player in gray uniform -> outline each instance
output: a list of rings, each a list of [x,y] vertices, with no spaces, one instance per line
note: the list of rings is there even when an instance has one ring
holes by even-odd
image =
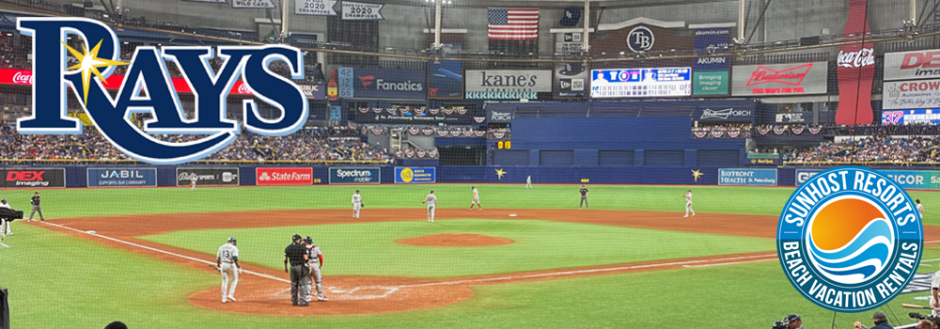
[[[239,251],[237,247],[237,241],[235,237],[230,237],[225,244],[220,247],[217,253],[217,267],[222,276],[222,285],[221,289],[222,295],[222,303],[227,303],[227,300],[236,301],[234,295],[238,281],[238,276],[242,269],[238,263]],[[232,286],[228,287],[230,281]]]
[[[308,261],[308,265],[310,269],[310,279],[312,279],[312,283],[315,284],[317,292],[317,300],[323,302],[328,301],[323,292],[321,269],[323,265],[323,256],[320,247],[313,245],[312,237],[308,236],[304,238],[304,243],[307,249]],[[307,300],[308,302],[312,301],[312,285],[307,285],[308,292],[307,293]]]
[[[428,221],[430,222],[434,222],[435,211],[437,199],[435,195],[433,190],[431,190],[429,195],[425,198],[427,199],[421,201],[422,203],[426,203],[428,208]]]

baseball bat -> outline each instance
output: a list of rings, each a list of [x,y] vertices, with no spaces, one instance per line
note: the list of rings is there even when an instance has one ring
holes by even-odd
[[[907,304],[905,303],[901,305],[903,308],[922,309],[931,309],[930,307],[926,306],[917,305],[913,304]]]

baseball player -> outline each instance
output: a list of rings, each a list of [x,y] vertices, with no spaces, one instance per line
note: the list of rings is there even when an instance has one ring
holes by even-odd
[[[221,289],[222,295],[222,303],[227,303],[228,300],[235,301],[234,295],[238,281],[238,276],[242,269],[238,263],[239,251],[237,247],[237,241],[235,237],[230,237],[225,244],[219,247],[217,254],[217,267],[221,273],[222,277],[222,285]],[[231,283],[229,288],[230,281]]]
[[[308,263],[310,270],[310,278],[316,286],[318,301],[324,302],[328,300],[323,293],[321,270],[323,263],[323,256],[319,247],[314,245],[311,236],[306,236],[304,240],[304,244],[307,249]],[[307,293],[307,300],[308,302],[312,301],[312,286],[307,285],[308,292]]]
[[[922,218],[923,218],[924,212],[924,208],[919,199],[916,199],[915,201],[917,210],[921,217]]]
[[[687,200],[685,210],[686,208],[686,212],[684,217],[689,217],[689,213],[690,211],[693,218],[695,216],[695,212],[692,208],[692,194],[691,190],[688,190],[686,194],[684,196],[686,200]]]
[[[470,208],[468,209],[472,210],[473,208],[474,203],[478,206],[478,210],[482,210],[482,207],[479,200],[479,193],[475,186],[472,186],[473,199],[472,199]]]
[[[940,293],[940,271],[936,271],[932,276],[931,281],[931,288],[930,305],[932,309],[932,314],[936,316],[940,316],[940,300],[940,296],[937,294]]]
[[[430,222],[434,222],[434,218],[437,199],[435,195],[433,190],[431,190],[429,195],[427,196],[425,200],[421,200],[422,204],[426,203],[428,208],[428,221]]]
[[[0,240],[1,240],[7,235],[12,235],[12,232],[10,226],[12,222],[0,220],[0,225],[4,226],[5,228],[0,229]],[[8,204],[6,199],[4,198],[5,199],[0,199],[0,208],[3,208],[12,209],[10,205]]]
[[[526,188],[532,188],[532,186],[531,175],[528,175],[526,181]]]
[[[352,204],[354,213],[353,214],[353,218],[359,218],[360,211],[362,204],[361,196],[359,190],[356,190],[353,196],[352,197]]]
[[[191,177],[191,190],[195,190],[197,181],[197,177],[194,173]]]
[[[589,208],[589,206],[587,198],[589,191],[585,186],[586,185],[582,185],[580,191],[579,189],[580,199],[580,203],[579,208],[586,206]]]
[[[35,192],[33,197],[31,197],[30,202],[32,206],[32,211],[28,219],[28,222],[32,222],[31,221],[34,215],[38,212],[41,220],[44,221],[44,217],[40,206],[40,197],[39,192]]]

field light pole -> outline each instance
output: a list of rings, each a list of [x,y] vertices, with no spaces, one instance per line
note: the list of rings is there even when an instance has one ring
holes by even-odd
[[[737,29],[738,35],[737,39],[739,44],[743,44],[745,36],[745,28],[746,4],[746,0],[739,0],[738,13],[738,20]],[[913,0],[911,1],[917,1]]]
[[[441,37],[441,31],[442,9],[442,0],[434,0],[435,4],[435,19],[434,42],[434,47],[433,45],[435,51],[441,49],[441,45],[440,41]],[[911,1],[917,1],[913,0]]]
[[[911,27],[912,26],[916,26],[917,25],[916,16],[916,1],[918,0],[910,0],[909,3],[909,14],[910,18],[909,18]]]
[[[281,43],[289,43],[288,37],[289,27],[289,15],[290,17],[289,8],[289,4],[290,0],[282,0],[281,5],[282,5],[281,26]]]
[[[582,53],[586,55],[590,47],[589,43],[590,15],[590,0],[584,0],[584,18],[583,39]]]

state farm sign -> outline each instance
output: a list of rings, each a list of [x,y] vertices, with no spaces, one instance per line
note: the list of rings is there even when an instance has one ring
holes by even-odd
[[[885,82],[883,92],[883,109],[906,109],[929,108],[935,108],[940,107],[940,80],[917,80],[913,81],[903,81]]]
[[[308,185],[313,184],[313,172],[312,168],[256,168],[256,185],[294,185],[303,184]]]
[[[884,77],[884,81],[897,80],[922,79],[940,78],[940,50],[921,50],[915,51],[885,54]]]
[[[750,65],[734,66],[732,72],[732,96],[778,96],[791,95],[822,94],[827,92],[827,78],[828,62],[813,62],[811,63],[773,64],[765,65]]]

